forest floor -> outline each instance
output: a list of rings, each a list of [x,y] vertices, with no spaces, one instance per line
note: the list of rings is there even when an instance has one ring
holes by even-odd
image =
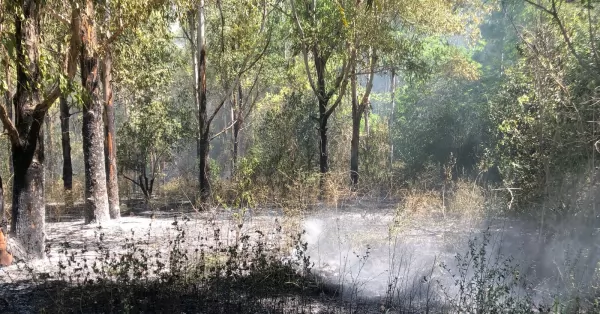
[[[131,215],[122,217],[118,223],[112,223],[101,227],[85,225],[83,220],[64,214],[60,222],[47,222],[47,259],[26,264],[22,262],[0,269],[0,313],[18,313],[39,312],[40,300],[44,300],[46,311],[53,308],[52,303],[56,301],[51,288],[39,288],[57,280],[80,282],[95,275],[88,270],[96,259],[107,261],[106,252],[113,256],[123,256],[132,250],[133,243],[138,253],[140,249],[167,262],[174,243],[180,243],[188,256],[198,255],[196,248],[229,247],[239,241],[247,241],[251,246],[266,242],[268,250],[278,247],[287,256],[297,256],[299,247],[293,245],[293,236],[303,230],[302,241],[307,244],[305,252],[310,258],[320,287],[302,305],[315,313],[336,313],[355,312],[358,305],[362,313],[400,310],[404,302],[440,302],[457,293],[452,275],[458,273],[455,256],[469,251],[468,240],[477,237],[481,240],[485,231],[490,231],[491,238],[486,256],[499,258],[494,263],[501,263],[500,256],[516,255],[526,259],[527,269],[536,268],[538,278],[543,274],[544,281],[536,280],[536,289],[549,288],[556,280],[555,271],[567,266],[563,258],[557,261],[557,254],[548,262],[549,250],[540,248],[536,227],[521,221],[496,218],[492,219],[439,216],[399,218],[396,203],[353,202],[339,206],[289,218],[280,211],[267,209],[238,211],[221,209],[199,213],[186,204],[153,212],[134,207]],[[585,247],[587,242],[570,243],[547,239],[554,249]],[[177,239],[182,230],[186,232],[184,243]],[[299,308],[292,306],[281,313],[297,313],[292,308]]]

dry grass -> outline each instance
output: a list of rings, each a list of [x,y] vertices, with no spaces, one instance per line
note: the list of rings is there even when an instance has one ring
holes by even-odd
[[[463,219],[474,221],[481,219],[484,213],[486,202],[484,192],[480,187],[470,182],[462,180],[459,180],[455,185],[455,186],[448,202],[447,209],[447,214],[456,215]]]

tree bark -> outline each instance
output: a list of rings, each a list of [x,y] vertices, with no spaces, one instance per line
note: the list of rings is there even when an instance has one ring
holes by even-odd
[[[47,159],[46,166],[46,173],[49,174],[49,179],[52,187],[53,177],[54,179],[53,173],[54,167],[53,169],[52,140],[52,135],[51,126],[52,124],[50,115],[46,114],[44,120],[46,132],[43,132],[46,134],[45,153],[46,161]]]
[[[197,75],[197,83],[198,105],[197,109],[198,115],[197,146],[198,169],[199,173],[198,177],[200,197],[202,202],[207,201],[211,193],[211,189],[209,179],[209,168],[208,161],[210,140],[209,135],[209,124],[207,112],[206,83],[206,48],[205,25],[205,5],[204,0],[200,0],[197,9],[198,20],[197,23],[197,39],[196,43],[197,55],[196,69]]]
[[[45,234],[44,153],[42,128],[47,111],[60,95],[60,88],[57,83],[52,87],[45,98],[41,100],[40,84],[42,80],[40,69],[40,28],[41,20],[40,16],[45,2],[37,0],[22,0],[14,3],[14,34],[16,58],[16,92],[12,99],[14,107],[14,124],[11,120],[5,107],[0,105],[0,120],[7,131],[11,144],[13,167],[13,189],[11,234],[23,244],[23,258],[38,258],[43,257],[45,250]],[[72,33],[70,53],[66,57],[66,75],[71,80],[75,74],[79,43],[77,34],[79,24],[77,7],[73,6],[71,29]]]
[[[352,187],[355,189],[358,185],[359,173],[359,148],[360,126],[360,121],[362,116],[359,112],[359,108],[357,90],[357,86],[356,67],[357,66],[353,65],[351,76],[352,116],[352,128],[351,147],[350,170],[350,175]],[[352,55],[354,59],[357,53],[353,50]]]
[[[26,0],[21,3],[21,14],[15,14],[15,38],[17,77],[16,92],[13,99],[15,110],[15,126],[19,138],[12,140],[12,156],[14,172],[13,187],[11,233],[22,242],[27,254],[34,258],[40,258],[44,255],[45,245],[45,236],[44,232],[45,222],[44,177],[44,158],[42,126],[46,110],[33,110],[40,102],[39,84],[41,77],[39,65],[40,21],[40,4],[33,0]]]
[[[351,81],[352,95],[352,128],[351,151],[351,181],[354,189],[357,187],[359,179],[359,154],[360,132],[360,124],[363,113],[365,116],[365,129],[368,130],[367,119],[367,108],[369,104],[369,99],[373,84],[375,73],[375,67],[377,60],[377,56],[374,51],[371,51],[369,76],[365,90],[359,103],[357,95],[356,69],[354,63],[353,68]],[[353,60],[356,60],[356,51],[352,51]]]
[[[394,152],[393,137],[392,135],[394,126],[395,118],[395,100],[396,78],[395,71],[393,68],[391,71],[391,84],[390,88],[391,106],[391,110],[390,117],[388,123],[388,133],[390,149],[390,168],[392,167],[394,158]]]
[[[120,205],[117,172],[117,168],[115,128],[115,112],[112,89],[112,58],[110,48],[108,48],[103,60],[103,74],[102,78],[104,90],[104,108],[105,140],[104,144],[105,148],[106,170],[107,185],[110,219],[116,219],[120,218]]]
[[[11,99],[12,99],[11,92],[12,84],[11,84],[10,61],[9,56],[7,51],[3,49],[3,59],[2,63],[5,70],[5,76],[6,90],[4,94],[5,105],[9,119],[14,122],[13,111],[13,105]],[[11,174],[13,172],[13,168],[12,159],[9,158],[9,170]],[[2,28],[0,25],[0,32],[1,34]],[[10,149],[10,142],[8,146]]]
[[[63,164],[62,175],[64,194],[65,207],[70,210],[74,205],[72,190],[72,167],[71,154],[70,131],[70,110],[69,105],[65,96],[61,94],[60,101],[61,132]]]
[[[5,217],[6,217],[4,209],[4,200],[3,187],[2,178],[0,174],[0,228],[2,227],[5,221]]]
[[[237,168],[237,164],[239,149],[239,134],[243,120],[243,111],[242,109],[244,105],[243,102],[243,91],[241,82],[238,87],[237,96],[237,101],[234,102],[233,117],[233,145],[232,164],[233,162],[232,172],[235,174]]]
[[[94,21],[94,5],[92,0],[86,0],[81,20],[81,33],[82,37],[81,54],[81,80],[85,91],[83,109],[83,127],[82,125],[85,177],[85,223],[106,223],[110,218],[107,191],[104,146],[104,137],[102,117],[103,106],[100,99],[99,60],[98,54],[95,50],[97,43]]]

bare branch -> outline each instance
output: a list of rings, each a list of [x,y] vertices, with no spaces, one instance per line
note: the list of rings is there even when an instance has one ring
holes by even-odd
[[[211,137],[210,137],[209,141],[211,141],[220,135],[224,133],[233,127],[238,120],[236,118],[230,125],[223,129],[222,130]]]
[[[524,0],[524,1],[533,6],[551,15],[554,15],[554,12],[541,5],[529,0]]]
[[[141,188],[143,188],[141,184],[135,180],[128,177],[127,175],[123,174],[121,175],[126,179],[130,181]]]

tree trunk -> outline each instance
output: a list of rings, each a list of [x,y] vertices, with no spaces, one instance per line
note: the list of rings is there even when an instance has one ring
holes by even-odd
[[[352,118],[352,126],[351,149],[350,171],[351,183],[354,190],[357,187],[359,178],[359,148],[360,126],[361,115],[359,111],[359,108],[357,92],[357,84],[356,69],[353,65],[351,76]],[[355,53],[353,51],[353,57],[355,57]]]
[[[209,149],[209,130],[207,110],[206,87],[206,46],[205,27],[204,0],[200,0],[197,9],[198,20],[197,27],[197,41],[196,45],[197,51],[197,60],[196,64],[197,80],[198,106],[197,110],[198,114],[197,149],[198,169],[199,173],[198,177],[200,197],[202,202],[207,201],[211,193],[209,178],[209,167],[208,163]]]
[[[85,10],[82,15],[81,24],[82,43],[81,50],[81,79],[85,91],[83,109],[83,128],[82,126],[85,175],[85,223],[105,223],[110,219],[108,203],[104,149],[104,137],[102,117],[103,106],[100,99],[99,78],[99,58],[95,48],[97,44],[94,22],[94,6],[92,0],[87,0]]]
[[[198,140],[197,146],[197,150],[199,173],[199,180],[201,202],[207,201],[210,195],[211,191],[210,183],[209,178],[209,144],[210,146],[208,135],[202,135]]]
[[[49,174],[48,178],[52,188],[53,178],[53,167],[52,142],[51,117],[47,114],[44,119],[45,126],[46,132],[43,132],[46,134],[45,153],[46,165],[45,169],[47,174]]]
[[[70,131],[70,111],[69,105],[65,96],[61,94],[60,101],[61,131],[62,154],[63,158],[63,164],[62,175],[64,194],[65,207],[70,210],[74,205],[72,190],[72,167],[71,154]]]
[[[6,217],[4,209],[4,200],[3,187],[2,178],[0,174],[0,228],[3,227]],[[6,232],[6,230],[2,230],[5,232]]]
[[[394,127],[395,117],[395,100],[396,78],[395,71],[393,68],[391,71],[391,84],[390,88],[391,106],[391,111],[389,120],[388,125],[388,133],[390,149],[390,168],[392,167],[394,158],[394,154],[393,135],[392,137]]]
[[[115,112],[112,89],[112,58],[110,49],[109,47],[103,60],[103,74],[102,78],[104,90],[104,105],[105,113],[104,117],[105,131],[105,162],[108,196],[110,219],[116,219],[120,218],[120,205],[117,174],[116,142],[115,133]]]
[[[14,121],[13,114],[13,105],[11,99],[12,98],[11,93],[12,84],[11,84],[10,61],[9,56],[7,51],[3,49],[3,59],[2,63],[6,72],[4,74],[6,86],[6,90],[4,94],[5,106],[6,107],[8,116],[11,121]],[[13,169],[12,159],[9,157],[9,172],[12,173]],[[2,31],[2,26],[0,26],[0,34]],[[8,143],[8,147],[10,148],[10,143]]]
[[[239,150],[239,134],[243,118],[243,114],[242,110],[243,106],[243,90],[240,82],[238,87],[237,96],[237,102],[234,103],[233,118],[233,153],[232,158],[233,166],[232,171],[234,175],[237,167],[238,154]]]
[[[27,0],[21,3],[21,14],[15,14],[15,42],[17,74],[16,91],[14,98],[15,116],[14,120],[18,138],[12,138],[12,156],[14,173],[13,188],[11,233],[23,244],[28,257],[39,258],[44,255],[45,245],[45,236],[44,232],[45,222],[44,169],[43,165],[44,157],[42,127],[46,109],[33,110],[40,102],[39,84],[41,77],[39,65],[40,15],[40,5],[37,1]]]
[[[40,124],[37,127],[40,131],[39,135],[31,148],[13,147],[13,159],[14,171],[13,188],[11,233],[15,234],[24,246],[27,253],[34,258],[42,258],[45,250],[45,209],[43,151],[43,135],[41,131],[41,127],[43,116],[38,120],[31,124]]]
[[[364,122],[365,130],[365,136],[368,137],[370,133],[369,118],[370,111],[369,110],[369,103],[367,100],[366,106],[365,106],[363,111],[365,123]],[[367,146],[368,148],[368,145]]]
[[[325,100],[319,100],[320,123],[319,126],[319,152],[320,156],[319,161],[320,175],[320,179],[319,184],[321,193],[323,194],[325,185],[325,177],[329,170],[328,149],[328,143],[327,130],[328,116],[326,115],[327,101]]]

